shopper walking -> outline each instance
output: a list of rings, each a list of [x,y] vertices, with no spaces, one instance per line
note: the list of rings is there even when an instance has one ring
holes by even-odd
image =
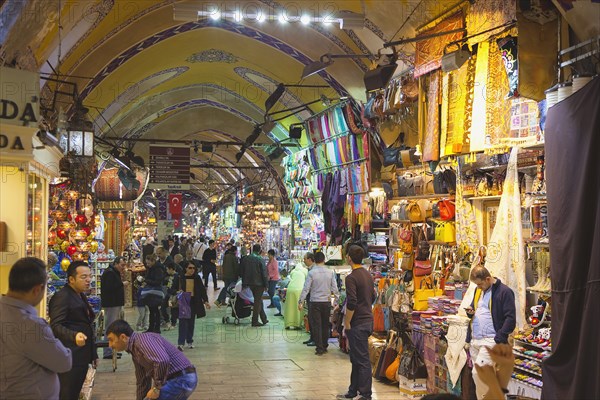
[[[208,287],[208,283],[209,275],[212,275],[213,283],[213,287],[215,291],[219,289],[217,285],[216,267],[217,253],[216,248],[216,244],[214,240],[209,240],[208,247],[203,253],[204,275],[204,279],[205,287]]]
[[[149,325],[148,332],[160,333],[161,317],[159,308],[164,297],[163,280],[164,282],[164,272],[162,266],[158,261],[156,255],[153,254],[148,256],[146,260],[149,267],[145,276],[146,287],[142,291],[143,302],[148,306],[150,312],[149,321]],[[159,295],[162,291],[162,296]]]
[[[133,284],[136,291],[136,306],[138,313],[138,317],[136,325],[136,330],[141,331],[148,330],[149,326],[149,310],[148,306],[144,304],[142,297],[142,290],[146,285],[144,276],[138,275]]]
[[[268,282],[268,291],[270,302],[269,306],[266,308],[276,308],[273,302],[273,297],[275,293],[276,286],[280,279],[278,262],[275,256],[275,250],[271,248],[268,252],[268,257],[267,270],[269,279]]]
[[[243,258],[240,263],[240,272],[242,279],[242,285],[250,288],[253,294],[254,300],[252,319],[252,326],[259,327],[268,323],[267,317],[264,311],[264,307],[262,297],[265,290],[267,290],[268,282],[267,270],[264,261],[260,255],[262,247],[258,244],[254,244],[252,250],[252,254]],[[261,323],[258,322],[260,316]]]
[[[375,299],[374,282],[369,272],[361,265],[365,254],[363,247],[356,245],[350,245],[348,249],[346,259],[348,263],[352,265],[352,272],[345,278],[346,294],[346,313],[344,319],[344,325],[345,333],[348,339],[350,350],[350,359],[352,366],[350,381],[347,394],[337,395],[337,398],[354,398],[360,393],[360,399],[371,399],[372,393],[372,374],[368,348],[368,339],[373,329],[373,322],[372,305]]]
[[[125,320],[117,320],[108,327],[109,344],[114,351],[126,351],[131,354],[133,363],[135,367],[136,383],[136,400],[151,399],[167,400],[176,399],[188,399],[197,386],[197,376],[195,368],[183,353],[161,336],[154,333],[136,333]]]
[[[60,386],[57,373],[65,373],[72,368],[72,353],[54,335],[50,327],[45,320],[39,317],[36,308],[44,296],[47,279],[46,266],[42,260],[31,257],[19,259],[11,268],[8,279],[8,293],[0,298],[0,342],[2,346],[2,359],[0,363],[0,399],[24,399],[37,400],[58,398]],[[25,340],[29,335],[36,340]]]
[[[194,262],[187,262],[185,275],[181,276],[178,282],[179,316],[179,324],[178,349],[183,351],[183,346],[187,343],[188,348],[193,348],[193,339],[195,324],[195,319],[206,317],[206,312],[205,308],[210,309],[207,293]]]
[[[310,308],[309,319],[310,329],[313,339],[316,344],[316,350],[315,354],[320,356],[327,352],[330,329],[329,322],[331,311],[331,297],[332,293],[336,298],[339,296],[335,273],[325,266],[325,255],[321,252],[316,252],[314,256],[315,258],[315,264],[309,272],[298,302],[298,310],[302,311],[304,302],[310,292]]]
[[[301,264],[297,264],[294,269],[290,273],[290,281],[287,288],[286,294],[286,298],[283,309],[284,323],[285,328],[298,328],[303,326],[303,314],[298,310],[297,305],[299,299],[304,286],[305,281],[308,274],[308,269]],[[304,261],[305,265],[312,264],[314,261],[314,256],[310,251],[304,255]],[[305,344],[310,343],[310,339],[302,343]]]
[[[204,273],[203,270],[204,265],[203,261],[203,257],[205,250],[209,248],[208,247],[205,243],[205,239],[202,237],[200,237],[193,247],[193,259],[195,260],[200,271]]]
[[[467,342],[471,344],[469,351],[474,364],[481,366],[494,364],[488,350],[497,343],[508,343],[508,337],[514,331],[516,324],[516,309],[514,292],[497,278],[492,277],[490,273],[485,267],[478,265],[471,270],[470,279],[477,287],[471,306],[466,309],[467,314],[472,320],[467,333]],[[483,399],[489,387],[480,379],[477,369],[473,369],[472,373],[478,399]]]
[[[237,247],[230,245],[228,250],[224,254],[222,266],[223,274],[224,286],[222,291],[220,292],[215,304],[218,308],[225,303],[228,290],[231,284],[236,283],[238,279],[240,274],[239,267],[239,262],[237,256]]]
[[[101,275],[101,305],[104,311],[104,319],[105,327],[107,327],[114,321],[121,318],[121,314],[125,303],[125,294],[124,287],[130,283],[122,280],[122,276],[126,263],[123,257],[116,257],[113,262]],[[112,351],[109,346],[103,349],[103,358],[108,359],[112,358]],[[105,339],[106,341],[106,332]]]
[[[93,326],[95,315],[84,293],[90,289],[91,277],[91,271],[87,263],[83,261],[75,261],[70,264],[67,270],[68,283],[51,298],[49,305],[49,314],[51,327],[54,334],[72,353],[72,367],[69,372],[59,373],[60,389],[59,399],[64,400],[78,399],[90,364],[95,368],[98,358],[96,348]]]
[[[169,330],[175,328],[178,317],[178,313],[179,311],[177,307],[172,307],[173,302],[171,298],[177,294],[177,288],[180,286],[177,284],[180,275],[178,274],[176,269],[178,265],[174,263],[168,266],[164,281],[165,296],[162,303],[161,308],[162,323],[160,327]],[[177,254],[176,258],[181,255]]]
[[[145,261],[147,256],[151,254],[154,254],[155,248],[155,243],[153,238],[149,236],[149,238],[145,240],[145,242],[142,247],[142,263],[143,261],[145,267],[147,268],[146,261]],[[144,240],[142,237],[142,242],[144,242]]]

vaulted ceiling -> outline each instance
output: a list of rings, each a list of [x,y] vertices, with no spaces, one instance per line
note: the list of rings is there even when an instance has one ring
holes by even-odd
[[[457,2],[432,0],[412,1],[276,1],[265,0],[228,2],[121,0],[84,1],[32,0],[28,2],[3,2],[0,15],[6,23],[0,30],[1,56],[5,62],[14,62],[18,67],[41,72],[43,76],[74,83],[95,124],[98,135],[107,138],[134,139],[154,139],[244,142],[256,124],[264,121],[265,101],[279,83],[324,86],[320,88],[287,88],[284,95],[271,111],[278,111],[317,100],[324,96],[334,101],[345,95],[364,101],[363,73],[368,69],[369,59],[338,59],[326,70],[301,81],[303,67],[325,53],[350,54],[377,53],[385,41],[414,36],[416,28]],[[301,121],[326,107],[319,101],[280,121],[269,135],[262,135],[238,163],[235,156],[240,149],[239,145],[218,145],[212,153],[194,153],[192,164],[207,163],[221,168],[194,168],[193,172],[199,182],[196,188],[202,199],[223,190],[223,185],[206,185],[207,175],[220,184],[236,183],[245,178],[262,178],[261,171],[269,171],[273,179],[265,184],[281,188],[281,166],[266,157],[264,145],[287,139],[289,125]],[[199,11],[241,11],[242,19],[199,17],[192,15],[188,21],[174,20],[174,7],[181,3]],[[367,16],[363,29],[340,29],[339,24],[315,22],[343,9]],[[70,91],[70,85],[42,80],[44,98],[48,101],[56,90]],[[404,70],[414,50],[414,44],[401,47],[398,73]],[[135,153],[147,157],[148,141],[119,141],[123,145],[132,145]],[[306,25],[298,21],[302,14],[314,20]],[[58,104],[69,108],[68,97],[62,96]],[[258,9],[267,18],[259,23],[256,17]],[[279,22],[278,17],[284,11],[289,22]],[[234,169],[235,165],[254,168]]]

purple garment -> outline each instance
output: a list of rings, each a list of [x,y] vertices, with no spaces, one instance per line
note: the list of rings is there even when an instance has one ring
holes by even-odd
[[[177,295],[179,310],[179,318],[184,319],[188,319],[192,318],[191,301],[191,293],[187,292],[182,292]]]

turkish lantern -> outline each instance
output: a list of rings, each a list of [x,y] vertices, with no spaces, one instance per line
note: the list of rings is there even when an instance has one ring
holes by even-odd
[[[78,224],[85,224],[86,220],[86,219],[85,215],[81,214],[78,214],[75,218],[75,222]]]
[[[70,264],[71,263],[69,259],[65,257],[65,258],[62,259],[60,264],[63,271],[67,271],[68,268]]]
[[[76,246],[72,245],[70,246],[68,246],[66,251],[69,256],[73,256],[77,251],[78,250]]]
[[[64,240],[67,236],[67,231],[64,229],[58,229],[57,231],[57,235],[59,238]]]

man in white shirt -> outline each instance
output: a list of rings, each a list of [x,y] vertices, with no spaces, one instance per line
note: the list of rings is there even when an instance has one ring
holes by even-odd
[[[203,266],[203,259],[204,251],[209,247],[205,244],[205,240],[202,236],[194,245],[193,250],[193,260],[197,261],[197,266]]]

